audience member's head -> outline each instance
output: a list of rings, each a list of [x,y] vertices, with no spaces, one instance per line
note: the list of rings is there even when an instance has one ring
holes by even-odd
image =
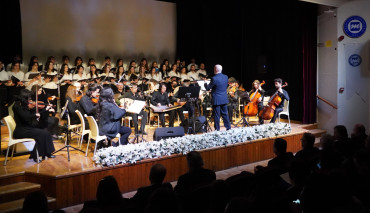
[[[190,171],[196,170],[203,167],[204,163],[203,164],[203,160],[199,152],[195,151],[192,151],[187,154],[187,163]]]
[[[24,201],[23,206],[22,212],[25,213],[35,213],[33,212],[42,213],[48,213],[48,205],[47,198],[44,192],[40,191],[34,191],[36,192],[32,192],[27,195]]]
[[[179,213],[181,212],[181,208],[178,200],[176,195],[173,190],[165,188],[159,188],[150,196],[146,209],[145,213]]]
[[[323,134],[320,139],[320,145],[323,150],[331,150],[334,146],[334,139],[332,135],[328,134]]]
[[[163,181],[166,175],[166,167],[161,164],[156,164],[151,167],[151,168],[149,177],[151,184],[162,184]]]
[[[351,137],[361,137],[366,136],[366,130],[364,125],[362,124],[356,124],[353,129],[353,131],[351,135]]]
[[[338,125],[334,127],[334,139],[337,140],[344,140],[348,139],[348,133],[346,127],[342,125]]]
[[[301,139],[302,145],[302,149],[310,149],[314,147],[315,137],[312,133],[304,133]]]
[[[116,180],[113,176],[107,176],[100,180],[100,181],[98,185],[96,196],[97,200],[101,205],[106,206],[119,203],[122,199],[122,195],[119,189],[119,187]]]
[[[287,145],[287,144],[286,140],[285,140],[281,138],[276,138],[278,139],[275,139],[273,147],[274,151],[274,153],[278,156],[282,154],[286,153]]]

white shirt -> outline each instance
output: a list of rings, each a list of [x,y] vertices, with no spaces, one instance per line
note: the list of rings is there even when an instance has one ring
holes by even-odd
[[[21,81],[25,80],[24,79],[24,73],[22,71],[18,71],[17,73],[10,71],[9,70],[8,75],[10,80],[11,76],[13,76],[17,78]]]
[[[86,74],[84,72],[81,76],[78,74],[74,74],[72,78],[72,80],[78,80],[76,81],[81,80],[86,80],[87,78]]]
[[[5,81],[9,80],[9,76],[7,72],[4,70],[0,72],[0,81]]]
[[[32,86],[37,84],[41,87],[44,83],[42,80],[39,80],[35,81],[31,82],[33,83],[29,82],[25,84],[26,86],[25,90],[26,89],[30,91],[31,91]]]
[[[198,73],[204,74],[202,75],[207,75],[207,74],[206,70],[202,70],[200,69],[199,68]]]
[[[159,82],[162,80],[162,76],[160,72],[158,73],[157,73],[152,76],[151,74],[147,74],[146,77],[146,78],[150,80],[151,79],[153,79]]]
[[[182,82],[184,79],[189,79],[188,74],[179,74],[179,76],[181,79]]]
[[[188,76],[189,80],[192,80],[190,81],[195,80],[199,80],[199,74],[196,70],[195,72],[191,71],[189,73],[188,71]]]
[[[175,71],[171,70],[168,75],[171,77],[174,76],[179,77],[179,74]]]
[[[49,82],[44,84],[43,87],[43,88],[50,89],[57,89],[58,88],[57,84],[53,81],[51,81]]]

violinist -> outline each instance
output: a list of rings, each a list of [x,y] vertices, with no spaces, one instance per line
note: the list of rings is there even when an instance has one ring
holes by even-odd
[[[131,129],[129,127],[121,126],[121,118],[125,115],[126,111],[125,109],[120,109],[114,101],[112,88],[103,88],[99,99],[97,115],[99,127],[99,134],[107,136],[109,140],[110,140],[116,137],[117,133],[121,134],[120,141],[121,145],[125,145],[128,144],[128,138],[131,133]],[[113,143],[112,141],[112,146],[118,146],[118,143]]]
[[[43,88],[37,85],[33,85],[31,89],[32,94],[31,97],[32,101],[36,101],[36,93],[37,95],[38,105],[40,105],[39,108],[42,109],[46,107],[48,108],[48,113],[46,113],[47,118],[44,121],[46,122],[40,121],[39,123],[39,127],[42,128],[47,129],[50,133],[52,135],[53,139],[57,139],[59,118],[55,117],[55,108],[49,101],[50,98],[55,98],[55,96],[51,96],[46,93]],[[52,114],[52,116],[49,115]]]
[[[93,99],[97,99],[99,95],[99,92],[101,88],[99,85],[95,84],[89,84],[86,94],[87,95],[82,96],[82,97],[79,102],[80,107],[82,115],[86,114],[86,115],[95,117],[96,119],[96,113],[98,105],[91,100]]]
[[[275,123],[276,118],[279,113],[283,111],[284,104],[285,100],[289,101],[290,99],[288,94],[286,90],[282,89],[283,85],[282,84],[282,79],[280,78],[276,78],[278,79],[274,79],[274,82],[276,90],[274,89],[265,92],[266,97],[267,96],[270,96],[275,94],[276,92],[281,99],[281,101],[279,105],[275,107],[274,114],[270,122],[271,123]]]
[[[255,80],[252,84],[252,88],[250,92],[248,93],[252,95],[253,95],[253,93],[257,92],[261,94],[261,97],[257,99],[258,107],[258,111],[257,115],[262,110],[264,106],[263,105],[263,98],[265,93],[266,92],[262,89],[261,84],[259,80]],[[260,116],[259,118],[259,123],[262,124],[264,123],[264,121]]]
[[[72,125],[76,124],[80,124],[80,120],[76,112],[75,111],[80,109],[77,98],[78,92],[77,88],[78,87],[70,85],[67,89],[65,98],[68,103],[67,107],[68,111],[68,114],[70,118],[70,124]],[[87,124],[89,123],[85,122],[85,128],[89,125]]]
[[[142,109],[139,114],[129,113],[131,114],[135,129],[135,134],[136,134],[143,133],[141,134],[147,135],[147,133],[145,131],[145,125],[148,117],[148,113]],[[145,98],[141,92],[138,92],[138,87],[136,84],[132,84],[129,92],[127,92],[123,95],[118,98],[118,101],[123,98],[128,98],[134,100],[145,101]],[[142,116],[140,131],[138,129],[138,116]]]
[[[35,139],[36,143],[34,148],[30,155],[30,159],[32,159],[37,163],[42,161],[41,159],[37,159],[36,149],[41,157],[45,160],[45,157],[52,158],[56,158],[52,154],[55,150],[51,134],[40,126],[40,123],[45,123],[47,121],[49,106],[42,109],[37,113],[35,104],[31,100],[31,92],[27,90],[23,89],[17,97],[13,107],[14,118],[16,125],[13,135],[13,137],[17,139],[24,138],[31,138]]]

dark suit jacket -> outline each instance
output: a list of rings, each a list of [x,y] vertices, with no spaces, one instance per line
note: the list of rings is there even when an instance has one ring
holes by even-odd
[[[97,109],[97,105],[92,102],[91,98],[85,95],[81,98],[81,99],[79,103],[80,107],[80,112],[81,110],[82,115],[87,114],[89,116],[93,116],[95,118],[96,113]]]
[[[137,193],[129,200],[132,200],[136,205],[137,209],[139,209],[144,210],[144,209],[146,206],[150,197],[155,191],[156,190],[160,188],[167,188],[172,190],[173,189],[171,184],[169,183],[166,183],[162,184],[154,184],[149,186],[138,188]]]
[[[151,103],[155,106],[159,103],[163,106],[170,104],[169,97],[168,98],[168,93],[166,92],[162,94],[161,92],[157,91],[155,92],[154,92],[151,99]]]
[[[110,138],[114,138],[116,136],[120,129],[121,125],[121,118],[125,115],[126,111],[124,109],[120,109],[116,104],[107,102],[102,102],[101,105],[102,105],[102,109],[100,113],[99,128],[99,134],[101,135],[105,135]]]
[[[177,184],[174,189],[176,192],[183,193],[189,192],[198,187],[204,185],[212,183],[216,179],[216,175],[214,171],[202,168],[198,169],[198,170],[186,173],[186,174],[180,176],[178,180]]]
[[[206,85],[206,90],[208,90],[212,89],[212,104],[215,105],[221,105],[228,104],[228,97],[227,93],[228,81],[228,76],[221,73],[220,73],[213,76],[209,85]]]

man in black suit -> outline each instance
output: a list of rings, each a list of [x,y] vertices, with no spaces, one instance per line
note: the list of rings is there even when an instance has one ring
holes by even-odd
[[[187,153],[187,157],[188,169],[189,169],[188,173],[181,175],[178,180],[177,184],[174,189],[177,192],[181,194],[186,194],[199,187],[204,186],[211,183],[215,180],[216,180],[216,175],[214,171],[208,169],[204,169],[203,166],[204,165],[203,160],[199,152],[194,151]]]
[[[166,168],[161,164],[156,164],[151,167],[149,178],[151,184],[150,186],[140,187],[137,191],[137,192],[131,199],[136,205],[137,209],[142,211],[138,211],[142,213],[145,207],[148,202],[149,198],[153,193],[156,189],[162,188],[173,189],[171,184],[169,183],[163,183],[163,181],[166,175]]]
[[[159,107],[161,106],[165,106],[172,107],[173,106],[170,102],[168,95],[168,94],[166,91],[167,88],[165,84],[163,82],[159,87],[159,91],[154,92],[151,99],[151,104],[152,104]],[[165,127],[165,120],[164,113],[166,112],[160,112],[158,113],[162,128],[163,127]],[[174,115],[173,117],[174,110],[167,111],[168,114],[169,112],[170,117],[170,121],[169,126],[172,127],[173,127],[174,123]]]

